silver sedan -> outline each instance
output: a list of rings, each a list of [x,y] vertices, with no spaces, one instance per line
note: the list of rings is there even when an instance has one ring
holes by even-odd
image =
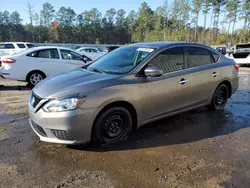
[[[45,79],[34,88],[30,95],[29,109],[30,123],[35,133],[39,136],[42,141],[67,144],[79,144],[93,141],[98,144],[105,144],[114,142],[128,138],[131,131],[140,127],[145,124],[199,107],[206,106],[213,110],[221,110],[226,105],[227,101],[238,88],[238,72],[239,68],[232,59],[228,59],[213,49],[204,45],[191,43],[179,42],[152,42],[150,43],[139,43],[125,46],[117,49],[99,59],[92,64],[86,67]]]

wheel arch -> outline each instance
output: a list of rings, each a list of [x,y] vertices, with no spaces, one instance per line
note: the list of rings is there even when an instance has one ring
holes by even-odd
[[[29,75],[33,73],[37,72],[41,73],[44,77],[45,79],[47,77],[45,73],[43,71],[39,70],[33,70],[29,72],[26,77],[26,81],[28,81]]]
[[[105,105],[98,113],[96,116],[94,121],[93,124],[91,131],[91,140],[93,137],[93,133],[94,127],[98,118],[99,118],[102,113],[108,109],[112,108],[113,107],[122,107],[126,109],[127,109],[130,114],[131,115],[133,124],[132,125],[132,131],[135,131],[136,130],[138,126],[137,117],[137,112],[135,108],[131,103],[127,101],[119,100],[120,101],[115,101]]]
[[[226,80],[225,80],[221,82],[220,83],[217,87],[216,89],[221,85],[223,84],[227,86],[229,90],[229,94],[228,98],[230,98],[232,94],[232,86],[230,81]]]

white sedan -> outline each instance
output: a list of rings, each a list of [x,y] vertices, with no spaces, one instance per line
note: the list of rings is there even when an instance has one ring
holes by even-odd
[[[90,47],[80,47],[82,48],[78,48],[77,51],[80,53],[89,57],[93,60],[95,60],[106,54],[107,53],[103,52],[99,51],[99,50],[98,48]]]
[[[45,78],[55,74],[69,71],[77,68],[82,67],[91,63],[93,60],[86,56],[68,48],[60,47],[47,46],[45,47],[39,47],[33,48],[24,52],[7,56],[2,56],[0,60],[0,74],[3,78],[22,81],[27,81],[32,87]]]

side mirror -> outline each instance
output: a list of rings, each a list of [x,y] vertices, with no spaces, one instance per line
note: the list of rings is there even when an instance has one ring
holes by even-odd
[[[83,61],[87,61],[85,62],[89,61],[89,59],[85,57],[83,57]]]
[[[162,75],[163,74],[163,70],[162,70],[155,66],[151,65],[152,66],[148,66],[144,71],[144,74],[148,77],[157,77]]]
[[[84,56],[80,59],[86,63],[89,61],[90,61],[92,60],[88,58]]]

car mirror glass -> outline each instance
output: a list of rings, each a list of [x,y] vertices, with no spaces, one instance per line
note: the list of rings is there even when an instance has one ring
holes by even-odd
[[[150,77],[157,77],[162,75],[163,74],[163,70],[162,70],[157,67],[153,65],[151,65],[147,67],[144,71],[145,76]]]

